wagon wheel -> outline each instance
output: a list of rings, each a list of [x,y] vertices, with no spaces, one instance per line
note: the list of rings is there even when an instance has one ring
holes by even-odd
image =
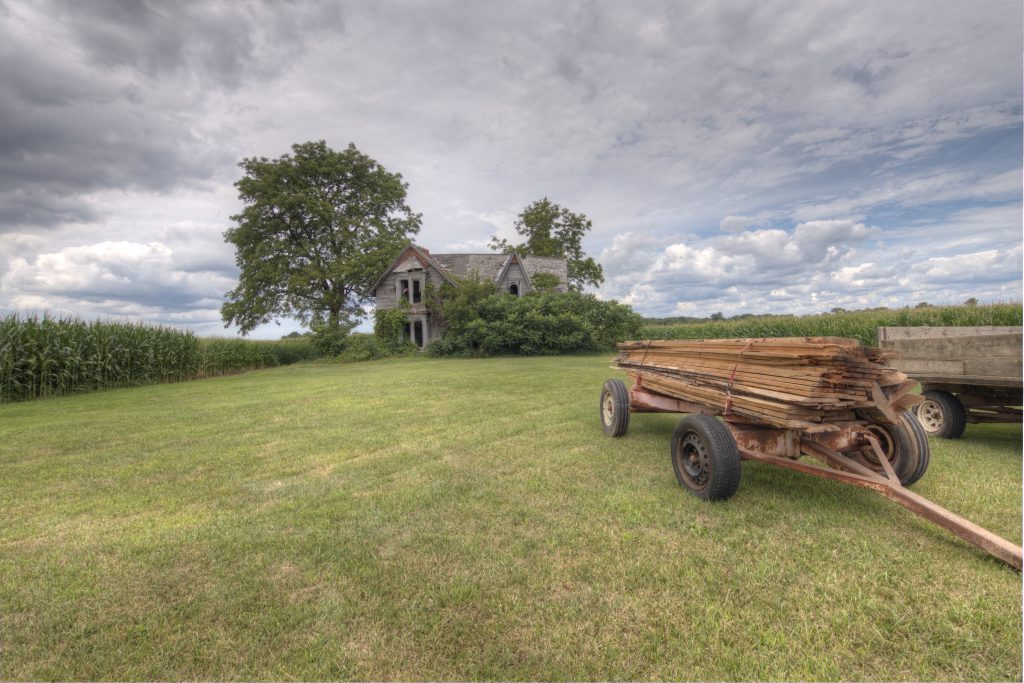
[[[727,499],[735,493],[740,484],[741,462],[739,453],[734,439],[723,423],[711,416],[691,415],[682,419],[674,430],[671,445],[671,461],[678,482],[699,498],[710,501]]]
[[[902,485],[906,486],[915,481],[914,476],[917,471],[920,460],[920,450],[910,426],[902,422],[894,425],[882,424],[870,424],[865,427],[878,441],[882,451],[889,462]],[[873,448],[867,447],[852,453],[854,459],[870,469],[884,475],[885,471]]]
[[[924,475],[930,463],[930,446],[925,431],[913,413],[909,411],[903,411],[900,416],[901,423],[907,427],[913,438],[918,453],[917,465],[914,471],[906,482],[903,482],[905,486],[909,486],[921,479]]]
[[[629,403],[629,394],[623,382],[617,379],[609,379],[603,385],[600,400],[600,416],[603,429],[606,435],[614,437],[624,436],[628,429],[630,416]]]
[[[917,417],[923,428],[927,434],[950,439],[957,439],[963,434],[967,421],[966,410],[958,398],[949,392],[937,390],[923,392],[925,401],[917,407]]]

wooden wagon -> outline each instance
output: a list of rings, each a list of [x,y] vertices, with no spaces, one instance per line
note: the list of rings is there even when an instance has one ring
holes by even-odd
[[[911,491],[908,487],[925,475],[931,457],[927,435],[911,412],[903,410],[888,422],[859,419],[836,421],[819,427],[782,428],[730,412],[719,405],[684,400],[663,394],[644,385],[644,374],[639,373],[630,389],[619,379],[607,379],[600,394],[600,419],[606,435],[619,438],[627,434],[631,413],[685,413],[672,433],[670,452],[671,462],[678,483],[703,500],[723,500],[732,496],[740,486],[741,460],[752,460],[871,489],[980,548],[1019,571],[1022,567],[1022,548]],[[817,462],[804,460],[805,455]]]
[[[1022,376],[1022,327],[879,327],[877,333],[879,347],[899,351],[899,357],[895,364],[904,373],[920,382],[925,401],[916,407],[916,414],[926,432],[930,435],[953,439],[961,437],[968,423],[1021,423],[1024,400]]]

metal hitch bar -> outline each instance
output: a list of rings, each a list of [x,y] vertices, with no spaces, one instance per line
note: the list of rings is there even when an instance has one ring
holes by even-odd
[[[874,451],[885,472],[885,476],[818,442],[823,435],[805,435],[799,439],[799,453],[820,460],[827,467],[769,453],[757,446],[745,428],[727,423],[736,438],[741,458],[766,463],[816,476],[843,482],[875,491],[889,499],[985,551],[1020,572],[1024,563],[1021,546],[1016,545],[904,487],[896,476],[876,439],[869,435],[862,435]],[[784,431],[780,430],[756,430],[761,431]]]

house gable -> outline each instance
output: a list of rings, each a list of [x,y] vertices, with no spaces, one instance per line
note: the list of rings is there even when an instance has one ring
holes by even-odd
[[[441,338],[442,330],[432,319],[431,312],[427,310],[426,292],[429,286],[438,292],[445,283],[457,284],[459,279],[476,274],[483,280],[493,282],[500,292],[524,295],[533,289],[531,276],[538,272],[548,272],[558,276],[562,283],[566,283],[566,265],[564,259],[544,257],[522,257],[516,254],[431,254],[426,250],[411,244],[402,250],[377,281],[364,294],[374,299],[378,310],[396,309],[403,300],[408,306],[408,323],[403,337],[422,347]],[[561,291],[567,290],[564,284],[556,288]]]
[[[504,265],[496,280],[498,292],[507,292],[522,296],[533,289],[528,273],[523,265],[522,260],[517,254],[513,253],[507,257]]]
[[[395,259],[372,286],[366,290],[366,296],[376,298],[380,297],[377,292],[391,275],[397,271],[407,271],[417,268],[434,270],[438,277],[454,284],[454,278],[431,259],[428,252],[410,244]]]

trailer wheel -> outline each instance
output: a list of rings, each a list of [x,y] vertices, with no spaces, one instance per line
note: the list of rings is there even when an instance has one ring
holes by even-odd
[[[930,463],[930,447],[926,433],[915,416],[911,411],[903,411],[900,416],[900,421],[910,432],[917,449],[917,466],[907,481],[902,483],[906,486],[912,485],[923,477]]]
[[[674,472],[679,483],[699,498],[710,501],[729,499],[739,488],[741,469],[741,459],[734,439],[726,426],[714,417],[703,415],[693,415],[682,418],[673,432],[670,453]]]
[[[926,434],[951,439],[959,438],[963,433],[966,426],[966,411],[963,405],[957,397],[948,392],[940,390],[933,390],[922,393],[926,401],[917,406],[917,417]]]
[[[885,456],[889,461],[894,472],[902,485],[906,486],[914,481],[913,476],[917,470],[922,456],[911,427],[902,421],[898,424],[893,425],[885,424],[870,424],[865,427],[877,438]],[[879,473],[884,473],[884,469],[878,459],[873,449],[868,448],[863,451],[858,459],[867,467]]]
[[[617,379],[609,379],[604,384],[600,399],[600,416],[603,429],[606,435],[614,437],[624,436],[628,429],[630,416],[629,395],[624,383]]]

